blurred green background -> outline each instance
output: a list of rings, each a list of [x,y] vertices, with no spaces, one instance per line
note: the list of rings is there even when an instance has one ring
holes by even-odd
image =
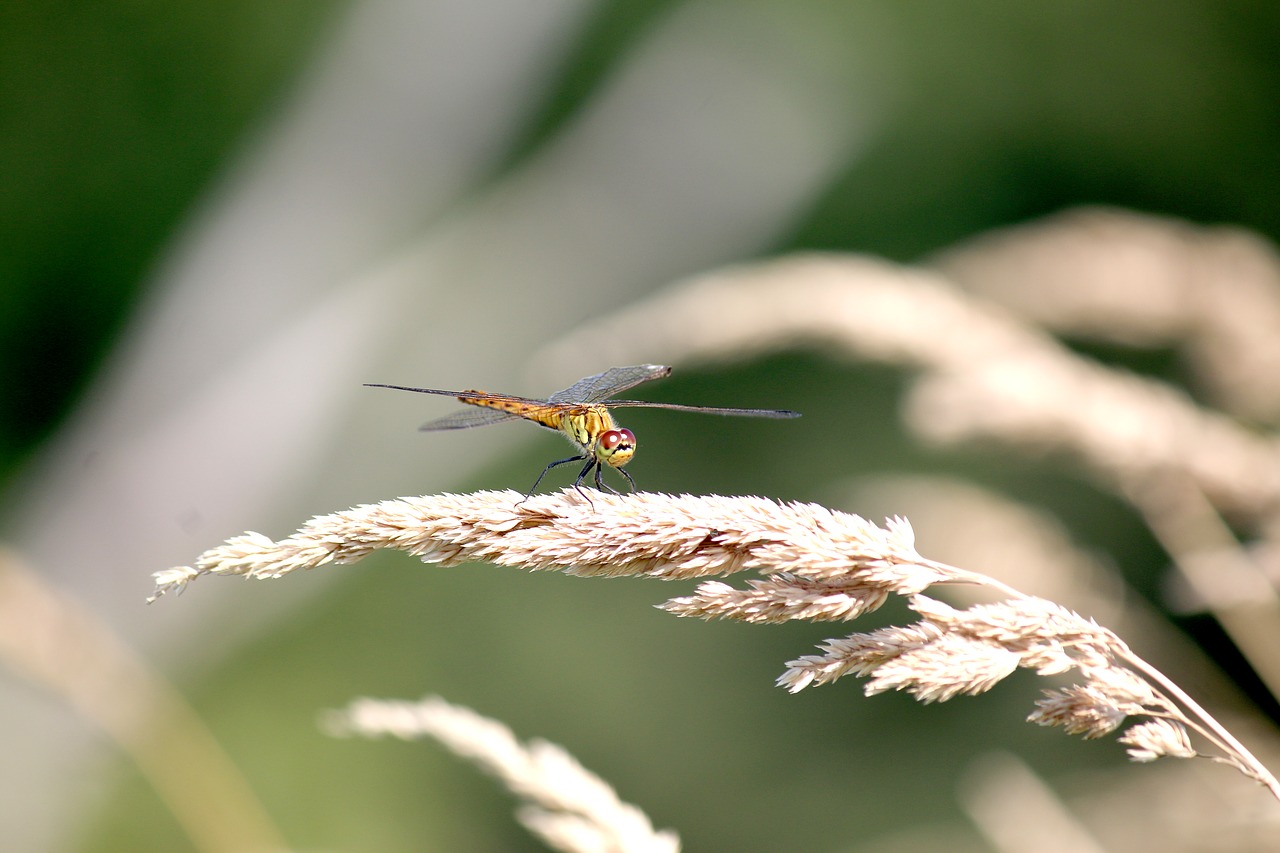
[[[1085,204],[1103,204],[1280,235],[1280,9],[1274,3],[746,2],[446,3],[224,2],[5,3],[0,16],[0,465],[7,539],[157,662],[186,690],[297,850],[540,850],[510,819],[507,796],[434,745],[329,741],[314,726],[317,713],[361,695],[411,698],[433,692],[563,745],[695,850],[868,850],[903,826],[957,822],[955,769],[985,749],[1007,749],[1060,777],[1123,764],[1122,749],[1020,724],[1037,686],[1019,677],[986,696],[925,708],[897,694],[866,699],[853,679],[792,697],[771,685],[787,661],[841,630],[810,625],[759,627],[678,621],[649,607],[684,590],[633,580],[592,581],[477,566],[440,570],[395,554],[262,586],[204,580],[182,598],[143,609],[149,575],[249,527],[279,538],[310,514],[400,494],[525,486],[562,445],[513,427],[511,438],[416,435],[416,425],[446,409],[357,391],[362,381],[547,393],[519,370],[536,344],[682,276],[721,264],[804,249],[859,251],[912,263],[974,234]],[[939,452],[914,445],[897,421],[898,373],[802,351],[720,368],[683,368],[649,395],[674,402],[798,408],[801,422],[692,425],[655,411],[629,416],[646,449],[633,472],[643,488],[839,502],[858,474],[959,473],[1053,512],[1082,543],[1107,555],[1156,604],[1164,557],[1128,509],[1068,470],[995,452]],[[62,802],[0,817],[30,849],[100,851],[193,849],[133,770],[85,726],[82,755],[49,762],[43,777]],[[223,447],[193,434],[148,470],[147,498],[178,507],[162,518],[122,485],[84,500],[86,513],[109,498],[136,529],[53,526],[51,484],[112,455],[113,435],[146,457],[155,425],[188,418],[240,443]],[[389,315],[386,329],[329,347],[283,322],[315,307]],[[244,478],[234,466],[189,473],[164,459],[255,459],[254,436],[278,423],[292,463]],[[256,192],[268,197],[248,217],[257,252],[218,264],[240,232],[221,229]],[[17,718],[58,707],[58,699],[6,676]],[[658,236],[632,245],[592,228],[621,210]],[[394,303],[381,281],[389,269],[423,283],[423,303]],[[256,371],[246,352],[306,351],[298,370]],[[280,395],[240,397],[215,369],[229,364]],[[1105,351],[1117,363],[1177,377],[1165,356]],[[40,544],[84,536],[83,553],[122,553],[120,560],[64,557]],[[186,395],[216,385],[226,422],[214,421]],[[505,277],[535,250],[552,259],[526,282]],[[338,174],[346,182],[311,197],[307,176]],[[281,271],[308,257],[330,280]],[[195,278],[206,288],[180,310],[173,301]],[[376,340],[377,358],[335,362]],[[319,384],[334,383],[323,406],[307,407]],[[351,109],[316,120],[330,97]],[[433,108],[412,112],[419,86]],[[166,495],[179,486],[210,501]],[[429,64],[450,46],[461,59]],[[717,61],[741,74],[707,75]]]

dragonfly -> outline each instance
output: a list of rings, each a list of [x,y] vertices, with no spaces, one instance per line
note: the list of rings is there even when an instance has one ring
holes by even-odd
[[[608,399],[642,383],[667,377],[673,372],[670,366],[648,364],[613,368],[585,378],[543,400],[475,390],[454,391],[375,383],[366,386],[452,397],[471,407],[429,422],[420,427],[423,432],[464,429],[524,419],[564,435],[578,449],[576,455],[548,463],[527,493],[532,494],[548,472],[561,465],[584,462],[572,486],[590,502],[581,487],[585,479],[594,472],[594,483],[598,490],[621,494],[601,480],[605,468],[612,468],[625,478],[632,492],[636,489],[635,480],[623,468],[635,455],[637,444],[635,433],[614,421],[610,408],[648,408],[728,416],[771,418],[797,418],[798,412],[780,409],[734,408],[695,406],[670,403]]]

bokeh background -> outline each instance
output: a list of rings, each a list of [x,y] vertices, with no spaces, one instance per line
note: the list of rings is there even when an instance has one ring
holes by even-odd
[[[854,252],[915,265],[977,235],[1091,204],[1280,236],[1280,7],[1264,2],[913,3],[728,0],[396,0],[193,3],[7,3],[0,11],[0,458],[4,542],[30,571],[179,686],[292,848],[302,850],[535,850],[502,791],[434,745],[333,741],[317,729],[317,714],[359,696],[440,695],[566,747],[695,850],[842,850],[989,849],[961,795],[991,751],[1009,751],[1062,790],[1082,795],[1142,781],[1114,742],[1081,742],[1021,723],[1040,686],[1020,676],[985,696],[925,708],[899,695],[865,698],[854,679],[792,696],[772,686],[784,663],[843,630],[811,625],[761,627],[680,621],[650,607],[681,590],[641,580],[586,580],[477,566],[440,570],[394,554],[261,585],[211,579],[147,608],[151,575],[249,528],[280,538],[309,516],[396,495],[525,486],[564,445],[530,427],[425,436],[415,426],[449,410],[447,401],[360,387],[379,382],[543,395],[610,366],[586,350],[567,361],[542,356],[561,337],[694,273],[803,250]],[[1213,619],[1172,607],[1167,553],[1128,504],[1071,463],[991,448],[929,446],[902,427],[904,370],[804,344],[691,365],[643,394],[677,403],[798,408],[801,422],[727,422],[659,412],[627,413],[643,450],[630,470],[645,489],[814,500],[873,517],[910,510],[873,484],[904,475],[958,478],[1038,514],[1118,578],[1158,627],[1152,657],[1212,661],[1182,674],[1270,738],[1277,706]],[[12,639],[0,683],[0,847],[36,851],[198,850],[116,740]],[[1195,391],[1177,346],[1068,341],[1079,353]],[[1247,792],[1250,783],[1219,769],[1214,784]],[[146,740],[146,708],[132,709],[136,739]],[[926,554],[930,527],[914,518]]]

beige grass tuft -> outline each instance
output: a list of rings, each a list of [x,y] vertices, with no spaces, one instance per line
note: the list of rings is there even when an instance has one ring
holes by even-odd
[[[448,565],[471,561],[580,575],[635,575],[667,580],[697,578],[754,570],[765,577],[740,590],[718,581],[703,581],[692,594],[667,601],[662,608],[679,615],[757,622],[846,620],[876,608],[891,595],[903,596],[920,621],[827,641],[820,654],[791,661],[778,683],[793,692],[852,674],[867,676],[866,693],[902,690],[927,703],[986,691],[1020,667],[1048,676],[1072,673],[1081,683],[1046,692],[1029,720],[1093,738],[1115,731],[1129,717],[1145,718],[1121,737],[1135,760],[1199,755],[1190,745],[1192,732],[1210,744],[1210,757],[1233,766],[1280,797],[1280,782],[1190,696],[1138,656],[1116,634],[1055,603],[1024,594],[986,576],[924,558],[915,551],[912,529],[904,519],[890,519],[882,528],[854,515],[802,503],[782,504],[762,498],[649,494],[582,496],[572,489],[523,499],[513,491],[437,495],[389,500],[311,519],[298,532],[277,542],[252,532],[203,553],[194,564],[157,573],[155,598],[208,573],[268,579],[330,563],[350,564],[379,549],[398,549],[428,562]],[[957,609],[921,593],[935,584],[974,584],[999,593],[1004,600]]]
[[[647,817],[637,807],[621,801],[613,789],[556,744],[540,740],[521,743],[504,724],[437,697],[429,697],[417,702],[357,699],[344,710],[331,713],[324,722],[335,735],[389,736],[410,739],[432,736],[452,751],[498,778],[526,803],[517,813],[522,824],[554,849],[570,853],[679,853],[680,841],[671,830],[656,831]]]
[[[768,573],[790,572],[811,579],[846,577],[856,570],[861,584],[903,594],[914,593],[941,579],[914,550],[912,530],[905,522],[892,522],[883,529],[859,517],[811,504],[779,504],[761,497],[671,496],[649,493],[627,496],[593,495],[591,504],[573,490],[525,498],[513,491],[448,494],[394,499],[313,518],[294,534],[277,542],[251,531],[203,553],[194,564],[156,573],[156,598],[205,574],[230,574],[265,580],[331,563],[351,564],[380,549],[395,549],[444,566],[479,560],[534,570],[555,570],[574,575],[624,576],[637,575],[667,579],[695,578],[753,569]]]

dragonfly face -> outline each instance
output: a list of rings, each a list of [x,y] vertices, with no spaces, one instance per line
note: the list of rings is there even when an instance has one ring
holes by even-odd
[[[573,485],[580,493],[583,480],[594,471],[594,483],[599,489],[617,492],[602,482],[602,471],[606,466],[618,471],[635,491],[635,482],[623,468],[634,455],[637,445],[634,433],[617,425],[608,409],[626,407],[641,407],[732,416],[779,418],[799,417],[798,413],[787,410],[726,408],[607,399],[644,382],[668,376],[672,368],[661,365],[638,365],[611,369],[585,378],[543,401],[476,390],[453,391],[371,383],[369,387],[380,387],[453,397],[474,409],[456,412],[425,424],[421,429],[428,431],[462,429],[523,419],[562,433],[578,447],[578,455],[550,463],[534,483],[530,495],[549,470],[560,465],[581,460],[585,463]]]
[[[534,420],[541,425],[561,432],[580,448],[584,459],[593,457],[603,465],[619,468],[629,462],[635,452],[636,440],[634,433],[628,429],[619,427],[605,405],[588,405],[569,408],[562,412],[552,410]]]
[[[616,428],[605,431],[600,436],[595,449],[595,456],[600,462],[615,468],[620,468],[629,462],[634,454],[636,447],[636,439],[634,434],[631,430],[624,428]]]

